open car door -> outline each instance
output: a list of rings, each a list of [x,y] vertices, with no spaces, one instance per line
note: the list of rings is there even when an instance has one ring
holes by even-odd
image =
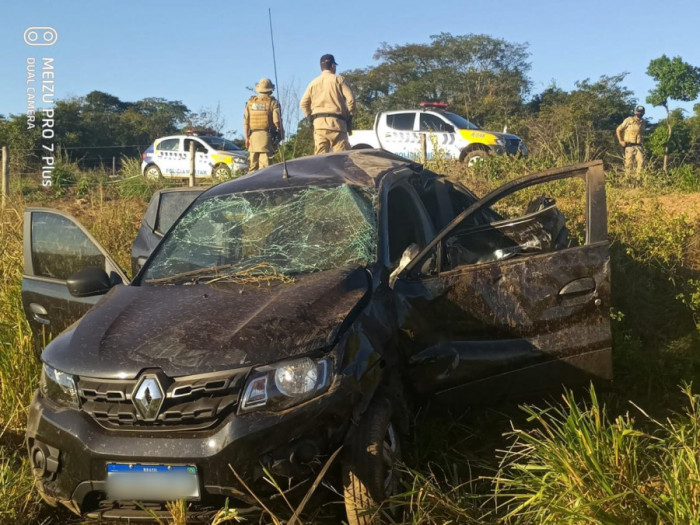
[[[612,375],[609,317],[610,283],[604,174],[601,161],[541,172],[507,183],[461,212],[404,268],[393,287],[397,296],[401,341],[412,387],[419,393],[441,393],[444,401],[470,402],[526,393],[594,380],[610,380]],[[547,193],[552,190],[565,196],[559,206]]]
[[[162,238],[174,223],[197,197],[208,188],[202,186],[189,188],[170,188],[158,190],[153,194],[143,218],[137,235],[132,245],[131,255],[132,275],[136,275]]]
[[[69,290],[69,284],[77,283],[76,275],[87,268],[96,268],[105,271],[108,287],[129,281],[116,263],[90,234],[71,215],[54,209],[40,208],[27,208],[24,213],[23,247],[24,255],[24,272],[22,282],[22,300],[25,313],[33,333],[37,351],[41,350],[47,342],[85,314],[99,300],[100,295],[73,296]]]

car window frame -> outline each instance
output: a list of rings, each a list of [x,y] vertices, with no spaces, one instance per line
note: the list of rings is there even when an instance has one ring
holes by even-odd
[[[125,272],[108,252],[104,248],[77,219],[68,213],[54,208],[38,207],[27,207],[24,211],[24,217],[29,216],[30,220],[25,220],[23,226],[23,251],[31,255],[24,262],[24,266],[23,277],[45,282],[53,283],[66,284],[68,279],[61,279],[37,275],[35,274],[32,246],[32,225],[31,214],[36,213],[51,213],[62,217],[77,226],[88,239],[101,253],[105,259],[105,264],[103,268],[109,275],[113,270],[121,279],[123,283],[129,283],[129,280]]]
[[[605,192],[605,180],[602,161],[599,160],[560,168],[556,168],[528,175],[509,182],[494,190],[459,214],[423,248],[400,273],[399,279],[413,279],[439,276],[456,269],[442,270],[443,242],[451,232],[470,216],[494,204],[503,198],[524,188],[553,181],[574,177],[582,177],[585,186],[586,200],[586,236],[582,247],[602,242],[608,242],[607,233],[607,214]],[[435,274],[428,276],[417,275],[417,270],[434,250],[437,257]],[[499,260],[494,262],[499,265]]]
[[[380,190],[380,204],[381,208],[379,220],[379,240],[380,244],[378,252],[378,262],[386,268],[391,268],[391,263],[389,251],[389,235],[388,202],[390,192],[397,187],[401,187],[407,191],[416,206],[425,234],[426,242],[426,246],[430,246],[435,236],[435,228],[429,214],[424,205],[420,197],[409,181],[404,172],[414,175],[414,172],[408,168],[404,168],[395,173],[395,177],[388,176],[382,183]]]

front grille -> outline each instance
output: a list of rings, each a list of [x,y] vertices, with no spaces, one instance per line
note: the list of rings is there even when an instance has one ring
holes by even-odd
[[[132,395],[140,379],[118,380],[111,380],[81,377],[77,385],[81,403],[81,408],[105,428],[112,430],[144,430],[155,431],[190,430],[205,429],[215,424],[235,409],[248,370],[244,369],[170,379],[162,373],[156,373],[165,394],[163,404],[154,421],[145,421],[132,402]]]
[[[519,149],[520,140],[518,139],[506,139],[505,144],[506,151],[508,154],[512,154],[514,155],[518,153]]]

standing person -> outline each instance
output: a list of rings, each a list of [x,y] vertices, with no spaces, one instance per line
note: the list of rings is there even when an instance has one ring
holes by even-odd
[[[626,118],[616,129],[617,138],[620,144],[625,150],[624,162],[626,175],[631,175],[633,164],[637,164],[635,172],[638,179],[641,174],[641,170],[644,162],[643,139],[645,128],[645,122],[643,118],[645,111],[644,107],[640,105],[635,108],[634,116]]]
[[[344,81],[343,77],[335,74],[337,64],[332,54],[325,54],[320,58],[321,75],[312,80],[308,86],[301,100],[300,106],[305,116],[310,119],[313,132],[315,148],[315,154],[322,154],[331,151],[342,151],[350,149],[348,138],[348,132],[352,130],[352,120],[355,104],[353,93]]]
[[[269,156],[274,154],[276,146],[274,139],[283,140],[284,134],[281,118],[280,106],[277,100],[271,96],[275,86],[269,78],[262,78],[254,88],[258,95],[250,98],[245,107],[243,123],[246,147],[250,153],[249,168],[250,172],[265,168],[269,165]]]

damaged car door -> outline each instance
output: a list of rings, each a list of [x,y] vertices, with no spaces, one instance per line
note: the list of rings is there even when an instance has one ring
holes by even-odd
[[[38,208],[27,208],[24,213],[23,251],[24,255],[24,273],[22,279],[22,300],[25,313],[34,336],[37,353],[43,348],[50,338],[57,335],[82,316],[114,285],[129,282],[123,271],[83,226],[78,223],[71,215],[54,209]]]
[[[611,338],[609,325],[610,281],[604,175],[601,161],[541,172],[509,182],[462,211],[404,268],[394,286],[398,305],[401,343],[411,385],[419,393],[443,393],[439,398],[449,401],[474,401],[521,395],[566,384],[612,379]],[[564,204],[560,206],[547,193],[557,184]]]

